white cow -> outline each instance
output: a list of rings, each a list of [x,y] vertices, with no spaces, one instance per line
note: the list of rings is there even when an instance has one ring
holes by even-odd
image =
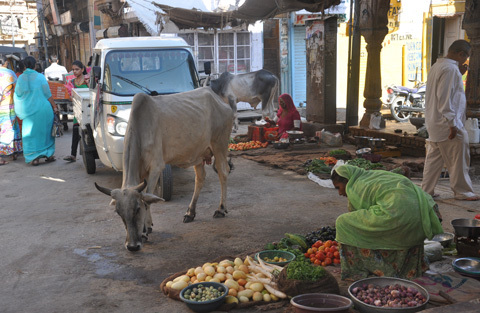
[[[214,212],[214,217],[224,217],[227,212],[226,206],[227,178],[229,167],[227,163],[228,145],[234,116],[233,109],[208,87],[204,87],[187,92],[169,95],[151,96],[141,93],[135,95],[125,138],[122,188],[113,190],[95,185],[98,190],[112,197],[115,203],[117,213],[121,216],[126,228],[127,234],[125,246],[130,252],[141,249],[142,241],[151,231],[153,225],[149,204],[164,200],[152,194],[166,164],[184,168],[195,166],[195,190],[184,219],[184,223],[194,221],[197,200],[205,179],[204,160],[210,160],[213,155],[215,159],[214,166],[219,176],[221,187],[221,198],[219,208]],[[140,193],[147,186],[145,194]]]
[[[262,116],[274,119],[274,101],[278,92],[279,81],[277,77],[269,71],[263,69],[258,71],[235,75],[228,72],[222,73],[219,78],[210,82],[210,86],[216,93],[222,97],[225,102],[230,104],[231,107],[235,108],[235,121],[234,132],[238,131],[238,120],[236,112],[236,104],[241,101],[247,102],[255,109],[260,102],[262,103]]]

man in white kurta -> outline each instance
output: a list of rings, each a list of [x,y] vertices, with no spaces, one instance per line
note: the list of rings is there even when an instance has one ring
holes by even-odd
[[[51,65],[45,69],[44,74],[47,79],[47,80],[52,79],[57,79],[61,81],[63,81],[63,74],[68,74],[68,72],[64,66],[58,64],[58,58],[55,56],[51,56],[50,61],[51,59]]]
[[[468,66],[464,65],[470,54],[471,48],[469,43],[464,40],[457,40],[451,45],[445,58],[438,59],[436,63],[431,67],[427,81],[425,111],[425,122],[429,136],[426,142],[426,156],[423,174],[422,189],[434,197],[434,189],[440,177],[443,167],[446,166],[450,179],[450,186],[454,193],[455,199],[475,201],[480,199],[474,192],[471,180],[468,172],[470,161],[468,134],[464,126],[466,118],[466,100],[462,78]]]

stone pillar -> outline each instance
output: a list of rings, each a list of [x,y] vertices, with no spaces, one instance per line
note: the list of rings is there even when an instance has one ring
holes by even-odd
[[[467,34],[469,40],[472,47],[469,62],[469,68],[466,86],[467,112],[467,117],[476,118],[480,118],[480,3],[476,0],[466,0],[465,9],[465,13],[463,23],[463,27]]]
[[[388,11],[390,7],[390,0],[360,0],[360,31],[367,44],[366,48],[368,53],[367,62],[367,67],[365,81],[364,97],[366,98],[364,102],[365,113],[360,122],[360,127],[369,127],[371,115],[376,113],[380,114],[382,102],[380,99],[382,93],[381,86],[380,55],[383,41],[388,32]],[[385,127],[385,123],[382,117],[381,127]]]

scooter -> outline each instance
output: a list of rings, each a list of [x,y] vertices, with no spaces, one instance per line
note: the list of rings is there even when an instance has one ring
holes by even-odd
[[[410,88],[403,86],[392,85],[387,87],[387,96],[386,103],[389,107],[393,118],[400,122],[406,122],[414,115],[421,116],[425,111],[425,99],[426,83],[419,82],[412,88]]]

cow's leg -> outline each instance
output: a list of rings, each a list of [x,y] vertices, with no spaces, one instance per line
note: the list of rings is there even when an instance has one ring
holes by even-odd
[[[203,162],[194,166],[195,174],[195,187],[193,196],[188,208],[187,212],[184,216],[184,218],[183,222],[186,223],[192,222],[194,220],[196,213],[196,204],[201,190],[203,186],[205,180],[206,174],[205,168]]]
[[[221,198],[219,207],[212,216],[216,218],[221,217],[225,217],[225,214],[228,213],[226,205],[227,187],[227,178],[229,171],[229,167],[226,155],[227,151],[224,147],[219,149],[214,149],[215,164],[214,164],[220,181],[221,189]]]
[[[147,185],[146,192],[152,194],[154,194],[161,172],[162,173],[164,166],[163,166],[158,169],[150,171],[149,177],[147,181]],[[146,204],[146,210],[147,210],[145,219],[144,230],[144,236],[147,240],[148,238],[148,234],[152,233],[153,227],[153,220],[151,215],[150,204]]]

